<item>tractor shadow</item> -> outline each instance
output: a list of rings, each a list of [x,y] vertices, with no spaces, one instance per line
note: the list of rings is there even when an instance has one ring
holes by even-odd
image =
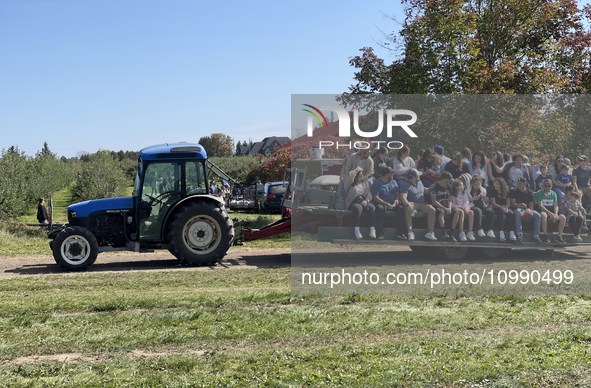
[[[100,254],[95,264],[83,271],[67,271],[58,266],[52,258],[31,260],[18,260],[11,268],[7,268],[3,271],[5,274],[20,275],[70,274],[79,273],[119,272],[140,271],[185,270],[205,270],[275,268],[287,268],[291,266],[291,254],[271,254],[257,255],[251,253],[247,255],[234,254],[225,258],[215,266],[186,266],[181,264],[173,255],[163,254],[153,258],[144,258],[140,256],[122,256],[109,257],[102,259]]]

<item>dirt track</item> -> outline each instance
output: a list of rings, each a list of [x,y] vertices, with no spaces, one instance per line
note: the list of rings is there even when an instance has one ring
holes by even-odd
[[[294,266],[315,266],[319,263],[326,265],[332,261],[335,265],[354,266],[363,263],[364,265],[431,264],[445,264],[450,262],[435,257],[418,255],[405,246],[371,247],[353,246],[342,248],[335,246],[332,252],[328,254],[314,250],[300,250],[296,255],[295,263],[292,263],[292,252],[290,248],[278,249],[231,249],[222,262],[215,266],[195,267],[182,266],[174,256],[164,250],[143,254],[127,252],[107,253],[100,253],[97,260],[85,273],[166,270],[207,270],[265,268],[284,268]],[[513,250],[502,257],[494,259],[485,259],[481,257],[472,257],[461,261],[465,263],[479,262],[483,264],[515,262],[569,262],[581,269],[586,268],[591,272],[591,248],[587,246],[578,246],[555,252],[549,252],[537,250]],[[51,255],[34,257],[0,258],[0,278],[26,275],[59,274],[77,273],[62,270],[55,262]]]
[[[151,270],[209,270],[255,268],[272,268],[289,267],[291,263],[291,249],[272,249],[250,250],[243,249],[239,250],[230,250],[221,263],[213,267],[191,267],[181,266],[176,258],[166,251],[157,251],[153,253],[100,253],[97,260],[86,272],[116,272],[136,270],[146,271]],[[70,273],[61,269],[55,262],[51,255],[39,257],[0,258],[0,278],[5,277],[28,275],[53,274],[65,274]]]

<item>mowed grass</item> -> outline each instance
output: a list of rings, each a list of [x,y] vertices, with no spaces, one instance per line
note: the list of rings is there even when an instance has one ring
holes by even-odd
[[[362,387],[403,387],[416,386],[439,387],[560,387],[589,386],[591,365],[591,298],[587,297],[391,297],[338,296],[328,297],[297,297],[290,294],[290,270],[284,269],[210,270],[54,275],[2,279],[0,283],[0,385],[17,387],[68,386],[72,387],[169,386],[227,387],[232,386],[308,387],[325,386]]]

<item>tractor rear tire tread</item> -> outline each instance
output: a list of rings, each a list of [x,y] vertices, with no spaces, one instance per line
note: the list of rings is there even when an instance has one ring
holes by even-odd
[[[167,239],[169,246],[169,251],[179,260],[181,264],[191,266],[214,266],[223,259],[227,252],[233,244],[235,233],[233,222],[230,218],[225,210],[219,205],[215,203],[202,201],[199,201],[188,204],[174,214],[168,227]],[[210,217],[216,221],[219,227],[221,234],[221,239],[219,243],[211,253],[200,254],[188,248],[183,240],[183,231],[186,224],[194,217],[202,214]]]

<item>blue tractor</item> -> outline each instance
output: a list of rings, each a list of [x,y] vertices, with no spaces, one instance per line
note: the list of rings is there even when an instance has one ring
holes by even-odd
[[[94,263],[99,252],[122,250],[144,252],[156,249],[167,249],[182,263],[188,265],[214,265],[222,259],[233,243],[235,233],[233,223],[224,209],[223,199],[209,193],[208,175],[212,170],[203,146],[197,144],[177,143],[152,146],[141,150],[138,154],[138,168],[132,197],[101,199],[74,204],[68,207],[68,223],[61,229],[50,232],[48,236],[55,261],[65,270],[84,270]]]

